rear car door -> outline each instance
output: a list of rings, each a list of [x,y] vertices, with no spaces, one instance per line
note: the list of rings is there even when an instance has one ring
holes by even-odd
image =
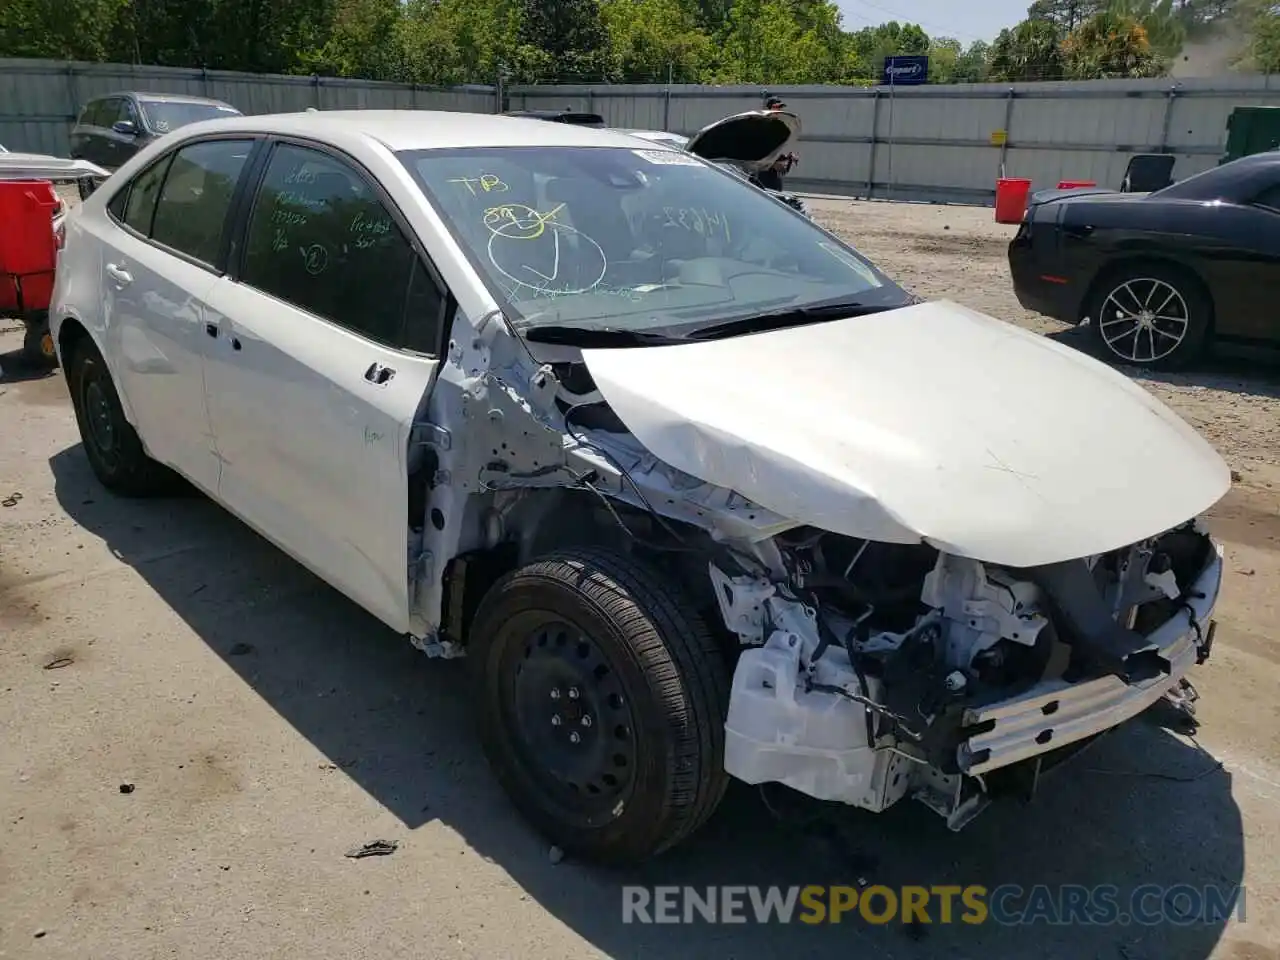
[[[184,145],[142,170],[108,208],[115,226],[103,247],[102,287],[111,356],[117,357],[116,383],[130,404],[139,433],[151,457],[180,471],[205,491],[216,491],[220,466],[208,419],[204,390],[204,355],[208,348],[207,297],[221,273],[233,198],[256,141],[244,137],[203,140]]]
[[[351,159],[314,146],[280,140],[272,148],[253,199],[246,204],[242,254],[231,275],[218,281],[209,299],[218,317],[206,374],[207,401],[222,463],[219,497],[230,509],[313,571],[396,630],[409,632],[409,474],[414,468],[413,423],[424,411],[437,371],[449,300],[445,287],[390,199],[371,176]]]

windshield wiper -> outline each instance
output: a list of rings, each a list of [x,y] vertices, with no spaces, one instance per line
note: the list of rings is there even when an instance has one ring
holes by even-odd
[[[608,327],[591,327],[562,324],[531,325],[520,331],[528,341],[592,348],[668,345],[684,342],[685,337],[642,330],[632,330]]]
[[[848,300],[841,300],[753,315],[724,321],[703,326],[682,335],[685,340],[704,340],[779,329],[827,320],[842,319],[890,311],[908,304],[870,305]]]

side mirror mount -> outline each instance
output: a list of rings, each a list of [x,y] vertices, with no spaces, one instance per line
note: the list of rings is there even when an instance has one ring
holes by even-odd
[[[114,123],[112,127],[113,131],[122,135],[133,136],[137,134],[137,127],[133,121],[125,120],[119,120]]]

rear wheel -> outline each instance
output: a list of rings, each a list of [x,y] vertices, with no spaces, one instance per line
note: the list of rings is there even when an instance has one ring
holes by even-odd
[[[92,341],[86,337],[77,342],[67,368],[67,382],[85,451],[95,475],[109,490],[128,496],[152,496],[175,491],[181,485],[177,475],[147,455],[136,432],[125,416],[114,384],[102,356]]]
[[[724,726],[728,695],[726,664],[704,622],[682,597],[678,586],[632,558],[602,549],[578,549],[556,553],[505,576],[485,597],[471,632],[469,658],[474,674],[481,740],[496,775],[520,812],[554,844],[586,860],[605,863],[636,863],[664,851],[688,836],[711,815],[723,795],[728,778],[723,769]]]
[[[1203,353],[1210,326],[1212,306],[1199,284],[1185,273],[1165,264],[1136,264],[1109,275],[1098,286],[1088,312],[1093,339],[1108,359],[1131,365],[1162,369],[1178,368],[1194,361]]]

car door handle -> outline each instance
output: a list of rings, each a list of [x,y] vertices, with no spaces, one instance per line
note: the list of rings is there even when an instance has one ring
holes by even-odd
[[[217,338],[219,335],[219,328],[217,324],[209,322],[205,323],[205,331],[207,335],[212,338]]]
[[[396,372],[393,368],[388,367],[374,361],[365,372],[364,377],[366,380],[377,385],[382,385],[387,383],[393,378]]]
[[[130,273],[115,264],[107,264],[105,269],[107,273],[117,284],[124,285],[132,283],[133,279]]]

